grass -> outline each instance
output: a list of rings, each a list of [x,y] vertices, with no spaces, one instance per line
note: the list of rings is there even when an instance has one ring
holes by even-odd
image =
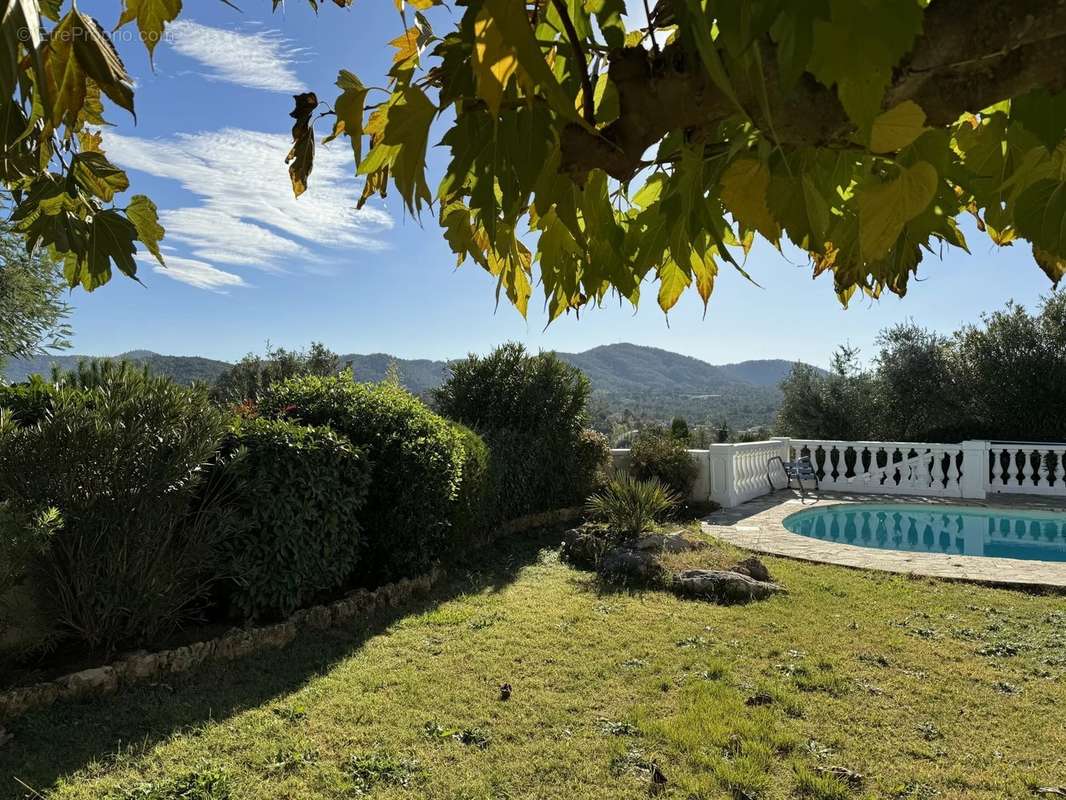
[[[767,565],[790,594],[746,607],[719,607],[659,593],[603,592],[593,577],[560,564],[547,539],[522,539],[491,551],[489,560],[449,583],[433,599],[355,630],[306,633],[286,650],[128,690],[97,701],[59,705],[12,722],[15,741],[0,750],[0,796],[74,798],[117,800],[249,800],[285,798],[647,798],[915,798],[1031,798],[1035,787],[1066,785],[1066,601],[1056,598],[772,560]],[[716,565],[734,554],[712,549],[700,557]],[[514,687],[510,700],[500,700],[503,683]]]

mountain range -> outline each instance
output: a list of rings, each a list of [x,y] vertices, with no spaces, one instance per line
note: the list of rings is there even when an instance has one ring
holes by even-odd
[[[586,372],[592,385],[596,402],[606,406],[606,411],[665,419],[679,414],[694,422],[727,421],[733,428],[769,423],[780,402],[779,383],[789,374],[794,362],[778,359],[745,361],[715,366],[698,359],[657,348],[621,343],[596,347],[580,353],[558,353],[559,357]],[[441,383],[447,373],[446,361],[396,358],[386,353],[341,355],[341,362],[350,363],[358,380],[375,381],[383,379],[390,364],[395,363],[402,383],[415,394],[424,394]],[[180,383],[211,382],[232,365],[228,362],[193,356],[168,356],[144,350],[133,350],[113,357],[147,364],[153,373],[167,375]],[[51,355],[7,363],[3,376],[10,382],[22,381],[34,373],[49,375],[53,364],[62,370],[75,369],[80,361],[91,357],[75,355]]]

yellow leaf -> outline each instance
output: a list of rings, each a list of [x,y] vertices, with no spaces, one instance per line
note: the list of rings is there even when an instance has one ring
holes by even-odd
[[[154,49],[163,36],[166,24],[172,22],[182,12],[182,0],[124,0],[122,14],[117,25],[116,29],[136,20],[142,42],[148,50],[150,61],[154,58]]]
[[[721,182],[721,199],[726,208],[743,227],[757,231],[774,244],[778,243],[781,231],[779,223],[774,219],[767,205],[767,194],[770,182],[770,174],[762,162],[751,158],[741,158],[730,164],[722,175]]]
[[[477,83],[477,94],[485,101],[493,115],[498,114],[503,94],[509,81],[517,70],[518,62],[514,50],[507,45],[495,20],[487,8],[482,8],[474,21],[474,70]]]
[[[396,49],[393,59],[393,64],[400,64],[406,62],[410,59],[417,59],[419,52],[419,29],[413,26],[401,35],[388,42],[388,44]]]
[[[657,273],[660,284],[658,296],[658,302],[663,312],[668,312],[677,302],[683,292],[691,284],[691,277],[677,262],[671,253],[658,268]]]
[[[870,151],[876,153],[886,153],[895,152],[907,146],[917,139],[925,129],[926,114],[917,103],[908,99],[876,117],[872,125],[870,144]]]
[[[938,182],[938,174],[932,165],[924,161],[919,161],[904,171],[895,179],[858,192],[860,254],[865,261],[872,261],[884,257],[896,242],[907,222],[920,215],[929,205],[936,193]]]
[[[704,304],[704,313],[706,313],[708,303],[713,290],[717,272],[717,265],[710,250],[701,254],[694,248],[690,254],[690,262],[696,281],[697,291]]]

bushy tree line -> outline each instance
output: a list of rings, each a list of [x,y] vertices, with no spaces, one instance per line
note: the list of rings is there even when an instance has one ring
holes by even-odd
[[[798,437],[846,440],[959,441],[970,438],[1033,441],[1063,441],[1066,437],[1066,292],[1058,291],[1044,298],[1034,312],[1014,303],[946,336],[908,322],[883,330],[877,340],[878,351],[869,366],[862,366],[856,350],[845,345],[836,352],[828,376],[805,365],[798,365],[782,385],[784,399],[776,421],[779,433]]]
[[[212,391],[204,385],[186,387],[123,362],[97,362],[77,372],[0,388],[0,673],[4,657],[59,645],[107,654],[119,648],[152,646],[189,622],[274,618],[350,590],[423,573],[435,562],[482,541],[487,531],[505,519],[582,502],[602,475],[609,455],[605,438],[586,430],[588,386],[583,374],[548,354],[531,355],[511,344],[484,358],[470,357],[441,388],[437,412],[391,380],[361,384],[321,345],[304,354],[272,350],[265,359],[246,359]]]

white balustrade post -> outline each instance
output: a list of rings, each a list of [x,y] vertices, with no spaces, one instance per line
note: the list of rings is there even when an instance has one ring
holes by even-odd
[[[713,444],[709,446],[708,457],[710,469],[710,481],[711,485],[710,498],[724,508],[731,508],[740,504],[736,486],[734,460],[735,456],[735,446],[731,444]]]
[[[961,483],[961,497],[971,499],[985,499],[987,494],[989,448],[991,444],[987,441],[973,440],[962,442],[962,451],[963,457]]]

